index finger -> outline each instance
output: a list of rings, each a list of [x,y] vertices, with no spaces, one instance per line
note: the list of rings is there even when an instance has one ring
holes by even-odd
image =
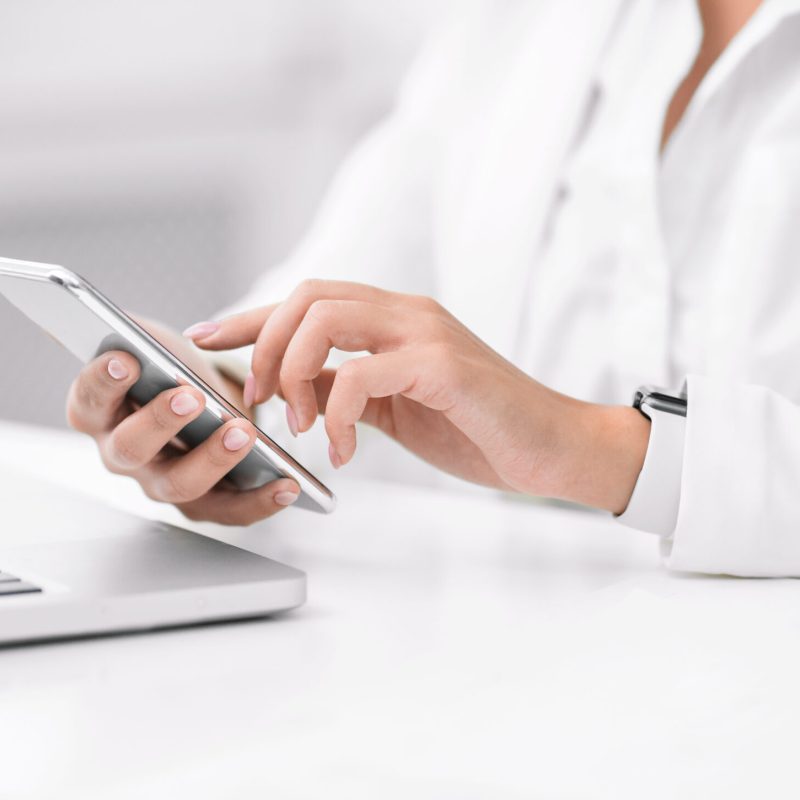
[[[255,343],[260,332],[266,321],[278,305],[274,304],[249,310],[238,314],[232,315],[220,321],[205,321],[193,324],[183,331],[183,335],[189,338],[199,347],[206,350],[224,350],[237,348]]]
[[[309,430],[317,415],[319,402],[315,395],[314,379],[321,373],[331,348],[349,352],[368,351],[373,353],[397,349],[401,344],[403,331],[413,328],[412,318],[407,311],[352,300],[324,300],[313,303],[285,350],[279,376],[280,386],[286,401],[294,412],[299,431]]]
[[[354,300],[384,306],[390,305],[393,298],[401,296],[381,289],[360,283],[311,279],[302,282],[283,303],[275,307],[258,334],[252,360],[252,371],[255,377],[255,402],[262,403],[274,394],[278,387],[280,366],[286,349],[311,305],[318,300]]]
[[[124,409],[126,393],[140,377],[140,366],[136,358],[127,352],[117,351],[109,351],[93,360],[82,369],[70,387],[67,400],[67,421],[72,427],[81,432],[94,435],[111,430],[125,414]]]

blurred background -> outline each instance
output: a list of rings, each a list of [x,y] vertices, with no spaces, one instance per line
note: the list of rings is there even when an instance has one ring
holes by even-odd
[[[160,0],[82,0],[81,4],[48,0],[4,0],[0,6],[3,46],[0,56],[0,256],[63,264],[81,273],[123,307],[180,327],[208,316],[243,293],[255,277],[282,260],[302,235],[338,163],[359,137],[391,107],[397,84],[428,30],[441,15],[444,0]],[[78,363],[0,297],[1,369],[0,418],[64,426],[64,396]]]

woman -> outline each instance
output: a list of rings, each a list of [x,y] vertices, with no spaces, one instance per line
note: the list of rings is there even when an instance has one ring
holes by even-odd
[[[353,457],[356,419],[373,423],[437,466],[482,484],[580,502],[620,514],[623,521],[663,535],[665,559],[672,568],[751,575],[800,575],[800,369],[800,268],[800,2],[789,0],[610,0],[521,3],[483,4],[446,31],[415,65],[394,115],[365,141],[344,167],[310,236],[279,272],[270,272],[225,322],[198,323],[186,332],[203,350],[216,351],[254,342],[252,372],[239,390],[244,404],[261,403],[280,387],[292,432],[304,431],[323,409],[335,467]],[[169,453],[165,443],[200,410],[191,390],[174,390],[132,415],[122,401],[139,368],[125,354],[108,354],[83,370],[69,397],[71,424],[94,435],[109,468],[136,476],[151,497],[177,503],[188,516],[242,524],[269,515],[295,499],[298,487],[286,481],[239,495],[216,484],[253,442],[248,424],[236,420],[187,456]],[[641,382],[687,389],[688,416],[644,414],[624,404]],[[321,370],[329,347],[376,354],[355,359],[334,373]],[[323,277],[293,289],[300,275]]]

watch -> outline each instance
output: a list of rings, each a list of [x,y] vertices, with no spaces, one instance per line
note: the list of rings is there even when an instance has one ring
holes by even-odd
[[[646,416],[652,420],[650,411],[661,412],[687,417],[688,402],[685,390],[676,396],[661,388],[649,385],[639,386],[634,395],[633,406]]]
[[[667,537],[671,535],[676,527],[680,502],[682,467],[688,401],[685,392],[678,394],[653,386],[641,386],[635,392],[633,406],[651,421],[649,442],[643,465],[627,508],[617,519],[625,525]]]

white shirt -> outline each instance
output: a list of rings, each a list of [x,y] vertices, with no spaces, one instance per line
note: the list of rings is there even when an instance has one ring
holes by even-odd
[[[547,0],[483,2],[436,38],[413,69],[394,114],[365,141],[344,165],[312,230],[288,262],[265,276],[238,308],[281,299],[304,276],[344,278],[433,295],[497,350],[540,381],[583,399],[628,404],[637,384],[688,385],[689,407],[685,437],[678,521],[664,554],[672,568],[751,575],[800,575],[800,306],[800,1],[767,0],[706,76],[661,159],[657,151],[666,103],[689,65],[700,38],[692,0]]]

